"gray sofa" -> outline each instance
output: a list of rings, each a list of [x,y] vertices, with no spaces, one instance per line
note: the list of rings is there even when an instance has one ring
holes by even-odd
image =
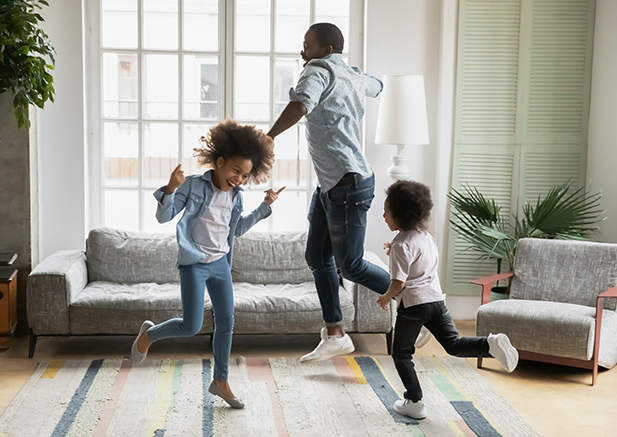
[[[149,319],[156,323],[181,315],[179,274],[176,267],[177,245],[175,235],[128,232],[110,228],[99,228],[91,231],[86,243],[86,251],[60,251],[45,259],[30,273],[27,290],[28,321],[31,328],[30,353],[32,358],[38,336],[136,334],[143,320]],[[232,271],[235,302],[235,334],[317,334],[323,325],[321,309],[311,273],[306,266],[304,252],[307,233],[264,233],[250,232],[235,241]],[[376,303],[376,293],[364,287],[343,279],[340,298],[346,330],[350,332],[387,333],[389,346],[395,310],[382,311]],[[203,326],[199,334],[211,334],[213,330],[213,317],[211,303],[206,292]],[[376,254],[366,251],[365,259],[387,268]]]
[[[487,299],[492,282],[509,276],[513,277],[509,299],[490,302],[482,305],[477,312],[477,335],[485,336],[491,333],[501,332],[507,334],[523,359],[580,367],[593,370],[592,385],[596,382],[598,365],[610,369],[617,364],[617,274],[617,244],[541,239],[521,239],[518,243],[513,273],[502,274],[471,281],[483,286],[483,304]],[[478,367],[483,362],[479,358]]]

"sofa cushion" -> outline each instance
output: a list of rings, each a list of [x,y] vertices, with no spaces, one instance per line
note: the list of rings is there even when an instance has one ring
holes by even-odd
[[[257,284],[299,284],[313,281],[312,273],[308,269],[304,256],[307,236],[307,232],[251,232],[246,233],[243,237],[236,238],[234,245],[232,273],[233,282],[245,282]]]
[[[323,316],[317,293],[313,281],[297,284],[263,284],[234,283],[235,301],[235,323],[234,332],[239,334],[262,333],[277,334],[318,332],[323,325]],[[351,294],[345,288],[339,287],[339,297],[346,329],[353,329],[353,324],[355,312]]]
[[[89,282],[104,281],[123,283],[179,283],[179,273],[176,267],[178,247],[174,234],[159,234],[135,232],[129,232],[116,229],[102,227],[90,231],[86,244],[86,253],[88,268]]]
[[[515,299],[538,300],[570,303],[595,307],[597,295],[617,284],[617,244],[609,244],[581,241],[567,241],[530,238],[518,241],[514,271],[515,275],[512,282],[510,296]],[[617,299],[605,299],[604,308],[615,310],[617,303]]]
[[[518,349],[538,353],[584,360],[588,360],[592,358],[595,326],[595,309],[587,306],[566,303],[508,299],[491,302],[480,307],[477,314],[477,335],[486,336],[490,333],[504,333],[510,338],[512,345]],[[603,315],[601,335],[600,365],[611,369],[617,362],[617,338],[614,334],[617,330],[617,314],[610,310],[604,310]]]
[[[156,323],[182,316],[182,308],[180,290],[180,285],[176,283],[161,284],[151,283],[132,284],[98,281],[87,285],[70,305],[70,330],[72,334],[135,334],[144,320],[149,319]],[[206,292],[204,299],[204,323],[201,332],[211,333],[213,329],[211,300]]]

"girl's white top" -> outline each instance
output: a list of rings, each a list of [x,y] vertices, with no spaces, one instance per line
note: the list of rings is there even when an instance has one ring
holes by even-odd
[[[213,185],[214,190],[212,200],[201,217],[196,220],[191,232],[191,236],[197,249],[204,254],[204,258],[199,262],[204,263],[211,263],[218,260],[227,254],[229,250],[228,238],[230,230],[230,224],[233,205],[233,190],[225,192],[217,188]]]
[[[405,307],[444,300],[444,294],[441,287],[438,275],[439,258],[437,245],[433,236],[425,231],[412,230],[408,231],[400,231],[392,240],[389,258],[391,279],[400,281],[405,283],[405,289],[395,298],[398,306],[402,302]]]

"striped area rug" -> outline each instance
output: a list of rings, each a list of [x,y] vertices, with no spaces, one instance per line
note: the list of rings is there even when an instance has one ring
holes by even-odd
[[[503,398],[463,359],[448,357],[414,359],[422,385],[429,417],[419,422],[399,415],[391,409],[394,401],[400,398],[403,389],[390,356],[372,357],[345,357],[312,364],[300,364],[297,358],[237,358],[230,365],[230,383],[234,390],[248,404],[244,410],[234,410],[207,392],[212,372],[212,361],[208,359],[166,360],[150,360],[135,366],[128,360],[112,359],[89,361],[52,361],[41,363],[29,381],[0,418],[0,437],[89,436],[165,437],[172,436],[414,436],[440,437],[451,436],[538,436],[535,432]]]

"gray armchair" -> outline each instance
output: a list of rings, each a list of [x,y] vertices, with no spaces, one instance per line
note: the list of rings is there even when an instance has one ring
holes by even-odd
[[[507,334],[522,359],[552,363],[584,368],[593,369],[592,386],[596,384],[598,365],[609,369],[617,365],[617,286],[617,244],[540,239],[521,239],[518,243],[513,273],[506,273],[478,279],[470,282],[482,286],[482,303],[477,313],[477,335],[501,332]],[[511,277],[510,299],[489,302],[490,288],[495,282]],[[481,357],[478,361],[478,367],[483,366]]]

